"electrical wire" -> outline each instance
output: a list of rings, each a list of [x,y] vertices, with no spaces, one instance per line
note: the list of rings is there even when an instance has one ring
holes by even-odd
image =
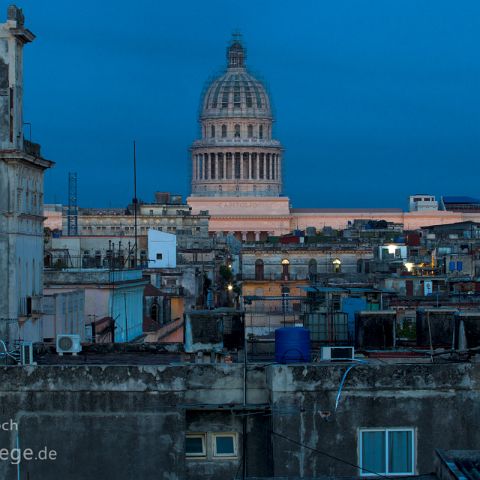
[[[271,429],[270,433],[278,437],[288,441],[299,446],[339,462],[350,466],[363,471],[377,476],[383,478],[388,479],[392,478],[385,475],[378,473],[355,464],[318,449],[311,447],[296,440],[279,433],[272,430]]]

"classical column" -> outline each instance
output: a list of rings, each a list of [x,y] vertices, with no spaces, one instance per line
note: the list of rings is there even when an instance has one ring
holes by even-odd
[[[250,153],[248,153],[248,178],[249,180],[252,179],[252,174],[251,176],[252,168],[252,154]]]
[[[280,153],[278,156],[277,168],[278,174],[278,178],[280,185],[280,189],[281,187],[281,181],[282,177],[281,164],[282,159]]]
[[[192,179],[195,180],[196,180],[196,154],[194,154],[192,158]]]
[[[255,240],[256,242],[260,241],[260,232],[254,232],[255,234]]]
[[[215,168],[216,178],[219,179],[219,160],[218,156],[219,157],[218,153],[215,153]]]
[[[204,170],[205,174],[204,175],[204,179],[206,180],[210,178],[209,171],[209,167],[210,163],[209,158],[209,154],[207,153],[205,154],[204,155]]]
[[[275,176],[275,159],[276,155],[274,154],[272,154],[271,157],[271,163],[272,171],[271,178],[273,179],[277,178]]]
[[[240,171],[240,180],[243,180],[243,152],[239,153]]]
[[[248,241],[247,240],[247,233],[246,231],[242,231],[241,234],[243,243],[244,242]]]

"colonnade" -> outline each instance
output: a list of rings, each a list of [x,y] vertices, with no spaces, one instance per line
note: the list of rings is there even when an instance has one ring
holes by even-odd
[[[257,180],[279,180],[281,176],[280,154],[275,153],[226,152],[228,153],[201,153],[193,155],[193,180],[225,180],[234,179]]]

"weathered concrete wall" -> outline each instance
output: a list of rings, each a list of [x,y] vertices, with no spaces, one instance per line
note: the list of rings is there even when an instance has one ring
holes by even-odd
[[[152,478],[173,480],[186,478],[184,453],[185,409],[182,405],[203,402],[224,404],[241,402],[243,398],[243,373],[240,365],[192,365],[188,366],[155,366],[133,367],[124,366],[32,367],[7,367],[0,369],[0,423],[12,419],[19,424],[19,439],[21,448],[31,448],[36,451],[45,447],[58,453],[55,461],[29,461],[21,464],[22,478],[39,478],[43,480],[65,478],[71,480],[91,478],[113,479]],[[266,401],[263,372],[252,372],[252,399]],[[16,443],[16,431],[0,431],[0,448],[13,448]],[[0,464],[0,478],[17,479],[17,467],[2,460]]]
[[[477,448],[480,442],[480,372],[476,364],[448,364],[358,365],[349,372],[336,413],[335,399],[346,365],[341,364],[297,366],[274,365],[266,366],[248,365],[248,402],[252,404],[272,403],[272,415],[250,413],[246,416],[229,412],[229,404],[243,403],[243,365],[173,365],[167,366],[69,366],[5,367],[0,369],[0,424],[11,419],[19,423],[18,435],[21,448],[39,449],[47,447],[58,452],[56,461],[29,461],[21,463],[21,478],[70,479],[100,478],[105,479],[159,478],[168,480],[202,478],[233,478],[241,463],[243,420],[246,417],[248,474],[254,476],[280,475],[289,476],[358,475],[356,468],[324,456],[278,436],[271,431],[358,465],[357,443],[358,429],[364,427],[414,427],[416,434],[416,469],[420,474],[433,471],[434,448],[450,449]],[[229,460],[193,461],[185,459],[184,439],[186,431],[237,432],[239,441],[239,458]],[[16,443],[17,431],[0,431],[0,448],[13,448]],[[17,479],[17,467],[5,461],[0,461],[0,478]],[[224,409],[212,411],[214,404]],[[203,404],[210,404],[210,409],[203,410]]]
[[[341,395],[338,409],[335,413],[335,400],[342,377],[346,369],[345,365],[310,368],[275,365],[268,372],[273,410],[273,429],[280,434],[358,466],[358,432],[360,428],[409,427],[415,428],[416,444],[416,471],[421,474],[433,472],[433,457],[435,448],[476,448],[480,442],[480,394],[479,389],[480,369],[474,364],[411,364],[407,365],[360,365],[350,370]],[[359,475],[358,469],[297,445],[278,436],[272,435],[275,461],[275,475],[298,475],[302,476],[331,475]],[[298,413],[285,415],[289,411]]]

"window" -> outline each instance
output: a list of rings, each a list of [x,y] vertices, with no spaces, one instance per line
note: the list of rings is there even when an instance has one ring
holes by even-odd
[[[264,264],[263,260],[259,259],[258,258],[255,262],[255,280],[264,280]]]
[[[281,261],[282,267],[282,280],[289,280],[289,265],[290,263],[288,259],[284,259]]]
[[[212,435],[213,439],[213,457],[232,457],[237,455],[236,440],[236,433],[216,433]]]
[[[238,124],[236,124],[234,128],[234,136],[237,138],[241,137],[240,136],[240,125]]]
[[[163,255],[161,254],[163,253],[157,253],[156,255],[156,259],[158,260],[162,260]]]
[[[215,125],[211,125],[211,137],[214,138],[215,136]]]
[[[247,132],[248,138],[252,138],[253,136],[253,127],[250,123],[247,128]]]
[[[185,443],[185,452],[187,457],[202,457],[206,456],[205,439],[205,434],[186,434]]]
[[[309,260],[308,269],[309,278],[311,281],[315,281],[317,273],[317,262],[315,259],[311,259]]]
[[[222,125],[221,130],[221,134],[222,138],[225,138],[227,135],[227,127],[226,125]]]
[[[240,87],[239,82],[235,82],[234,91],[234,106],[235,108],[239,108],[241,106],[240,95]]]
[[[262,139],[263,139],[263,125],[260,125],[259,128],[259,138]]]
[[[228,90],[224,90],[222,97],[222,108],[228,108],[229,95],[229,91]]]
[[[337,258],[332,261],[333,268],[333,272],[336,273],[341,273],[341,263],[342,263],[340,259]]]
[[[363,476],[373,476],[377,474],[388,475],[414,475],[414,429],[393,428],[391,429],[364,429],[359,432],[359,436],[360,448],[359,452],[360,458],[360,474]]]

